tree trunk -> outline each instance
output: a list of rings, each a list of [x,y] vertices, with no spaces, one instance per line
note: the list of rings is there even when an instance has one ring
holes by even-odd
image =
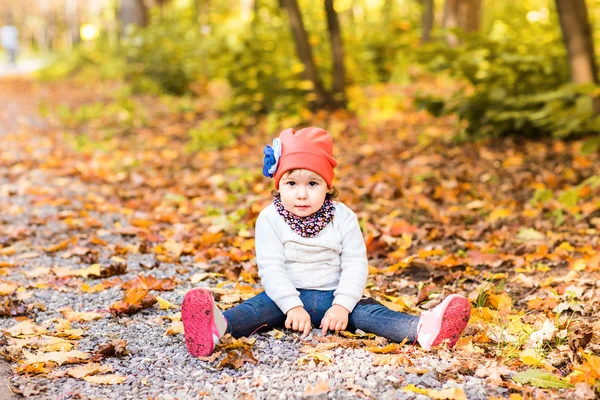
[[[120,18],[123,29],[126,29],[127,26],[133,24],[137,25],[141,27],[145,27],[148,25],[149,15],[147,7],[142,0],[121,0],[120,14]]]
[[[77,0],[67,0],[65,4],[65,9],[67,25],[67,31],[68,47],[71,48],[78,43],[80,38],[79,31],[78,15]]]
[[[444,14],[444,28],[447,29],[458,28],[465,32],[476,32],[480,29],[481,13],[481,0],[446,0]],[[449,34],[447,38],[449,45],[453,47],[457,46],[459,42],[458,38],[453,34]]]
[[[334,0],[325,0],[325,7],[327,19],[328,29],[330,37],[331,48],[333,64],[332,94],[333,94],[334,107],[344,108],[346,104],[345,83],[344,52],[340,26],[338,17],[334,7]]]
[[[422,26],[421,43],[425,43],[431,40],[431,32],[433,28],[434,24],[434,15],[435,17],[434,8],[434,0],[421,0],[421,8],[422,16],[421,20],[422,22]]]
[[[598,83],[597,74],[597,68],[595,64],[593,42],[585,0],[556,0],[556,4],[563,36],[569,59],[572,80],[577,83]]]
[[[297,0],[280,0],[281,6],[287,10],[289,16],[289,20],[296,47],[297,53],[305,68],[304,73],[305,77],[313,83],[313,91],[316,96],[316,106],[319,107],[329,106],[331,103],[329,96],[325,91],[319,77],[317,68],[312,55],[312,51],[305,28],[304,27],[302,17],[299,8]]]

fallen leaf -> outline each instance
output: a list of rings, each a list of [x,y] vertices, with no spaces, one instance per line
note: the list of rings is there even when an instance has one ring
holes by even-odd
[[[99,373],[105,373],[113,371],[113,367],[109,365],[102,365],[99,363],[89,363],[83,365],[67,369],[67,374],[73,377],[78,378],[82,378],[89,375],[93,375]]]
[[[100,319],[106,316],[106,313],[97,312],[93,311],[85,312],[78,312],[66,310],[59,310],[63,315],[63,317],[72,322],[77,321],[79,322],[96,320]]]
[[[526,384],[530,384],[537,387],[544,388],[568,388],[573,386],[565,381],[550,373],[543,371],[534,369],[530,369],[519,373],[512,376],[511,379],[519,383]]]
[[[17,290],[19,286],[17,283],[11,282],[0,282],[0,296],[5,296],[9,295],[13,293]]]
[[[329,386],[327,381],[318,381],[316,385],[314,387],[312,386],[308,386],[305,390],[303,396],[307,396],[307,397],[323,395],[323,394],[327,394],[330,390]]]
[[[22,301],[18,299],[6,297],[2,300],[0,300],[0,316],[8,317],[12,317],[16,316],[23,315],[27,312],[27,305]]]
[[[249,349],[245,348],[238,350],[234,350],[228,351],[225,358],[217,365],[217,369],[221,369],[226,367],[231,368],[237,369],[241,368],[244,364],[249,363],[256,365],[258,362]]]
[[[177,305],[173,304],[159,296],[156,296],[156,299],[159,305],[159,308],[164,310],[169,309],[175,309],[179,308]]]
[[[462,388],[445,388],[447,389],[438,390],[432,389],[428,389],[426,394],[433,399],[437,399],[460,400],[468,400],[466,394]]]
[[[428,390],[419,388],[413,384],[410,384],[401,388],[406,393],[412,392],[422,394],[428,394]]]
[[[43,362],[37,362],[24,365],[20,365],[16,367],[17,374],[25,374],[34,375],[43,374],[47,374],[52,370],[47,366],[54,366],[55,364]]]
[[[43,250],[48,253],[50,253],[60,251],[66,249],[69,245],[70,241],[66,240],[64,241],[52,246],[44,247]]]
[[[101,355],[105,357],[120,357],[126,354],[127,350],[126,348],[128,344],[126,340],[119,339],[115,339],[107,343],[101,344],[98,348],[96,354]]]
[[[401,343],[391,343],[383,347],[365,347],[365,350],[375,353],[382,354],[392,353],[396,353],[401,352],[403,347],[406,340]]]
[[[75,350],[64,352],[60,351],[48,352],[41,352],[34,354],[26,350],[23,350],[23,354],[26,362],[29,364],[43,362],[53,362],[59,365],[67,363],[78,363],[82,362],[86,360],[90,357],[87,353],[81,351]]]
[[[113,374],[109,374],[107,375],[84,376],[83,379],[91,383],[98,384],[119,384],[123,383],[126,379],[126,377],[121,375]]]
[[[545,239],[545,235],[532,228],[520,228],[520,229],[517,235],[517,238],[527,241],[538,241],[543,240]]]
[[[180,322],[173,322],[167,330],[166,333],[168,335],[173,335],[182,334],[184,333],[183,322],[179,321]]]
[[[409,356],[405,354],[399,354],[391,355],[385,354],[387,355],[378,355],[374,356],[372,366],[379,366],[388,365],[396,367],[412,365],[412,362]]]
[[[29,319],[26,319],[22,321],[3,331],[7,334],[13,337],[27,336],[32,335],[41,335],[47,332],[46,328],[39,326]]]

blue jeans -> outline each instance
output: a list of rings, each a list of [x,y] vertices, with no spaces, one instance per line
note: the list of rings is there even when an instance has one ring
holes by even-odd
[[[417,328],[419,317],[390,310],[373,299],[362,299],[349,315],[347,329],[351,331],[358,329],[381,336],[395,342],[401,342],[406,338],[411,343],[416,340]],[[267,328],[283,328],[286,317],[276,304],[263,292],[238,305],[223,312],[228,324],[227,332],[236,338],[250,335],[263,326]],[[306,290],[300,289],[300,298],[304,305],[305,310],[309,313],[313,327],[318,328],[327,310],[332,306],[334,298],[333,291]]]

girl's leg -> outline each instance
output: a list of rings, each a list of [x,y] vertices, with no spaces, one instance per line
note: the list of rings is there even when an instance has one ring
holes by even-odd
[[[384,337],[395,342],[401,342],[406,338],[410,344],[416,341],[419,317],[391,310],[381,304],[372,298],[360,300],[349,316],[348,329],[353,330],[358,329]]]
[[[418,342],[426,350],[446,342],[452,348],[468,323],[470,315],[470,303],[464,296],[453,294],[448,296],[438,305],[432,309],[424,312],[418,317],[390,310],[373,299],[361,300],[349,316],[349,329],[359,329],[385,337],[395,342],[400,342],[405,339],[410,343]]]
[[[308,312],[311,318],[312,328],[319,328],[321,322],[326,312],[332,305],[334,298],[333,291],[309,290],[304,290],[299,290],[301,299],[304,305],[305,310]]]
[[[276,304],[263,292],[249,299],[238,305],[223,312],[224,317],[227,321],[227,333],[230,333],[233,337],[238,338],[244,336],[249,336],[258,329],[263,326],[270,328],[283,327],[285,320],[285,316]]]

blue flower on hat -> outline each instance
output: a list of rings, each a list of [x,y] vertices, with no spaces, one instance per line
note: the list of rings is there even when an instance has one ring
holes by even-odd
[[[266,145],[263,150],[264,156],[263,175],[267,177],[273,177],[277,170],[279,158],[281,157],[281,144],[279,138],[273,139],[273,146]]]

